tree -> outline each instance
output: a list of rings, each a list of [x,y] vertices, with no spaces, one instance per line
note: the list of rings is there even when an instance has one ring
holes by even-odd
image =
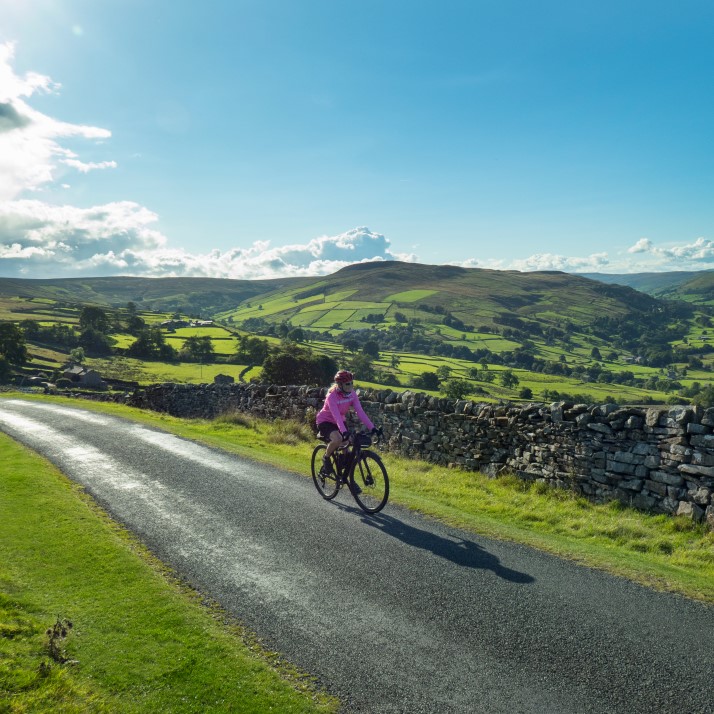
[[[303,328],[297,327],[289,331],[287,335],[287,339],[293,342],[305,342],[305,334]]]
[[[175,360],[177,356],[176,350],[170,345],[165,342],[164,336],[159,328],[155,327],[144,330],[140,333],[134,343],[128,348],[127,353],[128,356],[144,359],[171,361]]]
[[[596,346],[591,349],[591,350],[590,354],[591,358],[598,360],[602,360],[602,357],[599,348]]]
[[[348,338],[342,342],[344,349],[348,350],[349,352],[356,353],[359,348],[359,343],[356,339]]]
[[[27,351],[24,332],[14,323],[7,322],[5,323],[0,323],[0,352],[10,364],[23,364],[27,358]]]
[[[199,362],[203,363],[213,361],[214,355],[214,348],[210,336],[193,336],[187,338],[179,353],[179,358],[183,359],[187,361]]]
[[[89,327],[82,331],[78,340],[80,346],[84,348],[87,352],[103,355],[111,354],[115,340],[111,338],[101,330]]]
[[[326,355],[316,355],[303,348],[280,348],[270,353],[264,360],[262,374],[262,380],[273,384],[285,385],[294,384],[321,385],[330,383],[337,370],[337,365],[333,358]]]
[[[704,408],[711,408],[714,404],[714,386],[708,383],[692,400],[692,404],[698,405]]]
[[[21,328],[24,333],[26,338],[31,339],[37,338],[40,334],[41,328],[40,324],[34,320],[24,320],[19,323],[20,330]]]
[[[146,323],[142,318],[135,314],[130,315],[127,321],[127,330],[130,334],[134,335],[138,335],[142,330],[146,328]]]
[[[470,383],[466,380],[454,378],[448,380],[441,385],[441,390],[445,395],[446,397],[459,400],[464,398],[471,390]]]
[[[239,339],[238,347],[234,357],[234,362],[256,365],[262,364],[269,353],[269,346],[267,341],[259,338],[247,335],[243,335]]]
[[[452,369],[446,365],[442,365],[435,371],[440,381],[447,380],[449,379]]]
[[[509,388],[514,388],[519,385],[519,380],[517,376],[510,370],[506,370],[501,373],[500,378],[501,383],[504,387]]]
[[[361,380],[372,381],[375,379],[375,374],[371,355],[364,353],[354,356],[351,362],[352,371],[356,373]]]
[[[533,393],[531,388],[527,387],[523,387],[520,391],[519,394],[519,398],[522,399],[527,400],[531,400],[533,397]]]
[[[379,349],[379,344],[374,340],[369,340],[364,343],[362,349],[362,353],[371,357],[375,359],[379,359],[380,354]]]
[[[73,362],[80,364],[84,361],[85,357],[85,353],[84,348],[80,347],[76,347],[70,351],[70,357]]]
[[[438,390],[440,381],[436,372],[423,372],[423,373],[412,378],[411,385],[416,388],[430,390]]]
[[[109,330],[110,326],[109,320],[104,310],[95,306],[85,306],[80,313],[79,326],[81,332],[90,329],[106,334]]]

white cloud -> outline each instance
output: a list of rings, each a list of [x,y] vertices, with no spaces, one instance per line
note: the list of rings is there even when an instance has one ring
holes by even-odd
[[[516,259],[509,261],[501,259],[479,259],[473,258],[453,264],[468,268],[482,268],[498,270],[515,270],[524,272],[543,271],[559,271],[575,273],[582,272],[602,272],[610,263],[607,253],[602,252],[583,257],[564,256],[550,253],[543,253],[535,254],[523,259]]]
[[[91,139],[103,139],[112,136],[108,130],[96,127],[72,124],[60,121],[34,110],[23,98],[28,98],[38,93],[56,92],[61,87],[46,76],[31,72],[19,77],[15,72],[12,65],[15,49],[14,43],[0,44],[0,200],[13,200],[28,191],[37,191],[53,180],[60,163],[73,167],[85,172],[94,168],[112,168],[117,165],[111,161],[88,164],[79,161],[75,153],[60,145],[59,140],[72,137]]]
[[[653,244],[649,239],[645,238],[641,238],[632,246],[628,249],[628,253],[634,254],[635,253],[642,253],[651,251]]]
[[[643,271],[652,271],[657,272],[683,270],[700,270],[714,268],[714,241],[703,237],[699,237],[691,243],[680,243],[670,244],[666,247],[660,247],[656,245],[648,238],[643,238],[628,249],[628,254],[639,254],[638,263],[630,265],[628,272]]]
[[[87,173],[93,170],[109,168],[116,168],[118,164],[114,161],[92,162],[87,163],[74,159],[62,159],[61,163],[77,169],[82,173]]]
[[[0,203],[0,275],[47,277],[94,275],[193,276],[246,279],[329,274],[349,264],[377,260],[415,260],[414,255],[392,254],[389,239],[362,226],[332,237],[323,236],[301,244],[272,247],[265,241],[256,242],[248,248],[234,248],[227,251],[213,250],[206,253],[191,253],[183,249],[170,248],[166,237],[153,227],[159,218],[153,212],[133,202],[119,202],[86,209],[69,206],[51,206],[35,199]]]

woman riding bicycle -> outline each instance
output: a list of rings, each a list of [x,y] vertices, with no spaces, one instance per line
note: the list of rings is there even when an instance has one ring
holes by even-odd
[[[363,409],[353,385],[353,374],[346,370],[341,370],[336,373],[333,386],[329,390],[321,411],[317,414],[316,421],[318,432],[322,437],[329,441],[324,454],[322,468],[327,475],[333,471],[330,458],[336,449],[340,447],[347,438],[349,434],[345,426],[344,418],[349,410],[353,408],[360,419],[369,430],[376,434],[377,430]]]

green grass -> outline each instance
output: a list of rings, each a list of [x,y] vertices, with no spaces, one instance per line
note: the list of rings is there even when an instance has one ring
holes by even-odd
[[[208,607],[198,594],[181,585],[136,540],[107,518],[88,497],[40,457],[0,434],[0,524],[0,711],[16,714],[27,712],[268,712],[301,712],[334,711],[334,702],[315,692],[307,679],[302,677],[271,655],[216,606]],[[77,663],[61,663],[49,655],[46,631],[59,617],[74,623],[66,638],[60,642],[64,657]]]
[[[424,289],[415,289],[401,292],[390,295],[384,298],[385,303],[386,302],[409,303],[426,298],[437,293],[439,291]]]
[[[221,374],[233,376],[237,383],[239,374],[246,365],[217,363],[203,364],[186,362],[170,363],[146,361],[126,357],[116,358],[109,359],[95,358],[86,359],[84,364],[100,372],[103,377],[136,381],[146,384],[164,382],[192,383],[196,384],[213,382],[216,375]]]
[[[386,454],[385,458],[392,484],[390,500],[481,535],[518,542],[628,578],[646,585],[714,603],[714,533],[685,519],[643,513],[617,504],[597,505],[568,491],[551,489],[539,484],[529,484],[513,477],[491,479],[477,473],[450,469]],[[281,423],[271,424],[250,418],[247,424],[226,419],[212,421],[184,420],[110,404],[89,403],[85,407],[133,418],[200,442],[307,476],[312,441],[307,433]],[[286,430],[292,435],[284,438]]]

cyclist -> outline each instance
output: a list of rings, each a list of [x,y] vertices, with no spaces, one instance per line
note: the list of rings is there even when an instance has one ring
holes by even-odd
[[[329,475],[333,471],[330,457],[349,435],[345,425],[344,418],[349,410],[353,408],[360,419],[373,434],[378,432],[376,428],[364,411],[354,389],[352,372],[345,370],[341,370],[336,373],[333,386],[329,390],[321,411],[317,414],[316,421],[318,432],[322,437],[329,440],[323,458],[322,470]]]

